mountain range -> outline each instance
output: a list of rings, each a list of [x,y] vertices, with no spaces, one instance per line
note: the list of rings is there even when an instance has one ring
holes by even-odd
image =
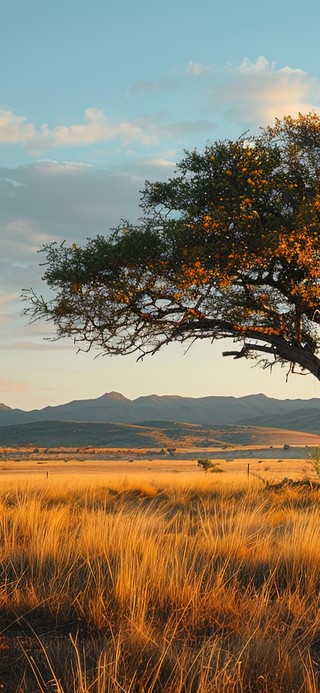
[[[316,434],[320,434],[320,399],[316,398],[305,400],[281,400],[270,398],[262,394],[250,395],[243,397],[228,397],[210,396],[197,398],[168,395],[161,396],[155,395],[145,396],[131,400],[116,392],[109,392],[95,399],[75,400],[65,404],[27,411],[12,408],[0,403],[0,427],[47,421],[71,421],[105,423],[144,424],[151,422],[180,422],[216,426],[237,425],[279,428]]]

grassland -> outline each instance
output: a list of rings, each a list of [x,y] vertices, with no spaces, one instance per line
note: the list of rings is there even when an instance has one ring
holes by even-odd
[[[231,445],[280,445],[286,443],[297,445],[305,444],[312,445],[320,445],[320,435],[304,431],[280,428],[244,425],[207,425],[166,421],[153,421],[137,424],[89,422],[81,421],[35,421],[27,423],[14,425],[0,426],[0,446],[25,446],[29,444],[29,448],[51,448],[56,446],[74,448],[90,446],[104,448],[135,448],[168,447],[173,446],[186,448],[193,447],[223,447]]]
[[[30,469],[28,474],[2,473],[0,491],[0,686],[5,692],[110,693],[218,693],[222,692],[315,693],[319,690],[320,662],[320,571],[319,511],[320,493],[317,487],[272,488],[253,476],[249,481],[240,473],[207,474],[186,472],[164,473],[155,468],[131,472],[78,475],[63,474],[37,475]]]

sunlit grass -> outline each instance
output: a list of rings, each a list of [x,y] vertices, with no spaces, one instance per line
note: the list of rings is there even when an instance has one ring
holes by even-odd
[[[0,613],[3,625],[0,639],[0,683],[4,682],[5,690],[25,692],[55,690],[61,693],[131,691],[185,693],[218,691],[317,692],[320,646],[320,592],[319,491],[286,488],[279,492],[268,489],[257,479],[238,481],[229,475],[145,474],[115,478],[115,475],[41,478],[29,475],[27,479],[3,476],[0,491]]]

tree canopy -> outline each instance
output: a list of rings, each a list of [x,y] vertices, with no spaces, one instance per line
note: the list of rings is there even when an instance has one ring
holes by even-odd
[[[258,136],[244,135],[235,141],[218,141],[200,151],[186,152],[173,177],[166,182],[146,183],[141,199],[142,217],[137,225],[124,221],[108,236],[98,236],[82,246],[51,243],[42,247],[46,257],[44,280],[53,292],[48,300],[30,290],[24,293],[29,305],[25,311],[33,320],[42,318],[55,324],[57,337],[72,336],[79,348],[90,349],[93,345],[109,355],[136,353],[138,357],[155,352],[166,344],[207,338],[213,340],[231,337],[239,346],[223,354],[257,359],[264,368],[277,362],[320,379],[320,296],[320,119],[314,112],[294,119],[289,116],[260,131]]]

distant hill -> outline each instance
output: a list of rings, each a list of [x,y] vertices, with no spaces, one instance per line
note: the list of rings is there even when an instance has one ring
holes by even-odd
[[[30,446],[36,448],[66,447],[81,448],[88,446],[107,448],[158,448],[183,447],[187,448],[206,447],[212,447],[223,448],[231,445],[240,446],[272,446],[288,444],[292,446],[297,445],[320,445],[320,436],[282,429],[232,425],[222,426],[213,426],[163,421],[144,422],[139,424],[105,423],[74,421],[41,421],[0,427],[0,446],[5,447]]]
[[[0,404],[0,426],[23,424],[39,421],[75,421],[105,423],[117,423],[136,424],[142,421],[172,421],[214,426],[237,425],[252,425],[263,427],[282,428],[320,434],[320,399],[315,398],[308,400],[280,400],[269,398],[262,394],[251,395],[239,398],[210,396],[199,398],[151,395],[131,400],[118,393],[109,392],[96,399],[76,400],[66,404],[29,411],[18,409],[12,409],[4,404]]]

